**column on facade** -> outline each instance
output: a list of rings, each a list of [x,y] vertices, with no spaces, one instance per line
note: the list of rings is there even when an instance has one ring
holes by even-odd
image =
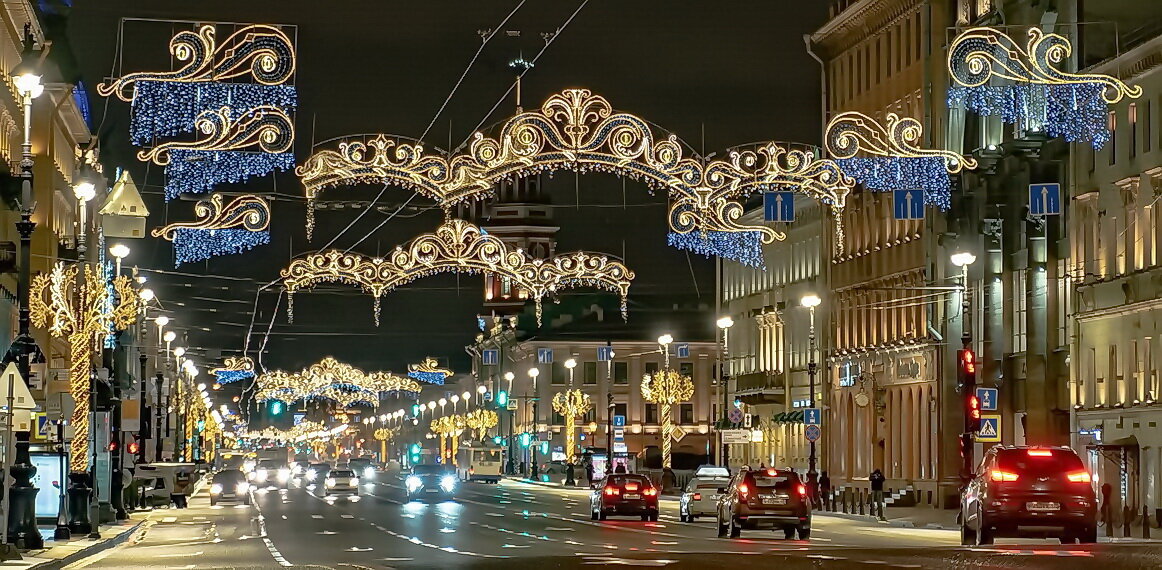
[[[921,479],[928,479],[932,474],[930,470],[931,458],[931,427],[930,423],[931,417],[928,404],[930,391],[929,387],[926,383],[920,387],[920,400],[918,409],[919,421],[916,426],[916,430],[918,435],[918,448],[920,451],[920,468],[918,476]]]

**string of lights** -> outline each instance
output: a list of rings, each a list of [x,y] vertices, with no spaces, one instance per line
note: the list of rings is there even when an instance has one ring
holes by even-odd
[[[223,206],[223,196],[214,193],[208,200],[200,200],[195,206],[195,214],[199,219],[193,222],[179,222],[155,229],[150,233],[155,237],[161,237],[174,243],[176,264],[179,268],[184,263],[203,260],[214,256],[240,253],[270,242],[270,209],[266,200],[256,195],[242,195]]]
[[[280,85],[272,86],[246,83],[188,82],[172,82],[145,80],[137,83],[130,120],[130,138],[132,143],[138,146],[147,146],[159,138],[175,136],[195,131],[197,117],[206,109],[228,108],[233,118],[262,106],[274,106],[290,112],[297,108],[297,92],[294,86]]]

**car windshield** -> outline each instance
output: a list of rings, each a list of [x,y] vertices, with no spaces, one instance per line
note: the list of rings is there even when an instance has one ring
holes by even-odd
[[[354,477],[355,473],[350,470],[335,470],[331,472],[331,476],[338,477]]]
[[[443,466],[437,465],[429,465],[415,465],[412,472],[416,475],[432,475],[441,473],[446,470]]]
[[[723,478],[715,478],[711,479],[698,479],[694,481],[692,487],[699,489],[715,489],[726,486],[729,482],[729,479]]]
[[[1055,476],[1064,476],[1070,473],[1084,471],[1084,466],[1077,454],[1070,450],[1048,449],[1030,449],[1023,448],[1001,450],[998,454],[998,465],[1000,469],[1034,477]]]
[[[646,477],[639,475],[613,475],[608,478],[607,484],[616,486],[623,487],[628,483],[632,484],[636,484],[644,488],[648,488],[652,486],[650,482]]]
[[[225,470],[214,475],[213,482],[221,484],[236,483],[245,481],[245,478],[241,471],[235,470]]]

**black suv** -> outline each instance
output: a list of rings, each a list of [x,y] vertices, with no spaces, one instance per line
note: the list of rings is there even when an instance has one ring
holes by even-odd
[[[996,446],[990,449],[982,459],[979,469],[964,491],[961,503],[961,532],[962,544],[988,545],[993,543],[995,537],[1059,537],[1062,543],[1094,543],[1097,538],[1097,503],[1090,476],[1079,456],[1069,447]]]
[[[758,469],[741,469],[731,480],[729,486],[718,490],[721,494],[717,507],[718,537],[740,537],[741,529],[783,529],[786,539],[793,538],[797,531],[799,539],[806,540],[810,537],[811,517],[811,506],[805,485],[794,471],[770,468]]]

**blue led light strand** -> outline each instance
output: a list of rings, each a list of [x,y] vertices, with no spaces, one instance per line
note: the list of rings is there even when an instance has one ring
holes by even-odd
[[[443,385],[445,381],[446,374],[435,372],[413,371],[409,371],[406,375],[416,380],[432,384]]]
[[[1107,122],[1108,105],[1102,95],[1106,87],[1098,83],[1054,85],[1029,84],[983,85],[973,87],[953,86],[949,88],[947,101],[950,108],[961,108],[983,115],[999,116],[1006,124],[1013,124],[1024,131],[1043,131],[1051,137],[1062,137],[1071,142],[1090,142],[1095,149],[1101,149],[1110,137]]]
[[[138,146],[144,146],[161,137],[170,137],[195,131],[195,121],[204,110],[230,107],[233,119],[259,106],[275,106],[289,112],[297,109],[297,92],[294,86],[239,83],[200,82],[200,83],[147,80],[137,82],[133,100],[130,128],[131,141]]]
[[[951,181],[943,157],[882,157],[834,159],[845,173],[864,184],[868,189],[880,191],[923,189],[925,193],[925,203],[937,205],[942,211],[947,211],[950,206]]]
[[[733,260],[743,265],[765,270],[765,263],[762,253],[762,233],[755,231],[733,232],[711,231],[704,232],[694,231],[687,233],[668,232],[667,241],[670,246],[710,257],[715,256]]]
[[[220,370],[214,372],[216,380],[219,384],[228,384],[256,377],[253,371],[241,370]]]
[[[245,181],[252,177],[262,176],[277,171],[288,171],[294,167],[294,156],[292,152],[274,153],[231,151],[210,151],[175,149],[170,152],[171,156],[169,164],[165,166],[166,180],[165,195],[167,200],[175,199],[183,193],[204,193],[210,191],[218,184],[226,182],[236,183]]]
[[[184,263],[204,260],[216,256],[242,253],[258,246],[268,244],[270,240],[270,231],[261,231],[255,232],[242,229],[227,229],[211,230],[180,228],[175,231],[173,243],[174,243],[177,267]]]

